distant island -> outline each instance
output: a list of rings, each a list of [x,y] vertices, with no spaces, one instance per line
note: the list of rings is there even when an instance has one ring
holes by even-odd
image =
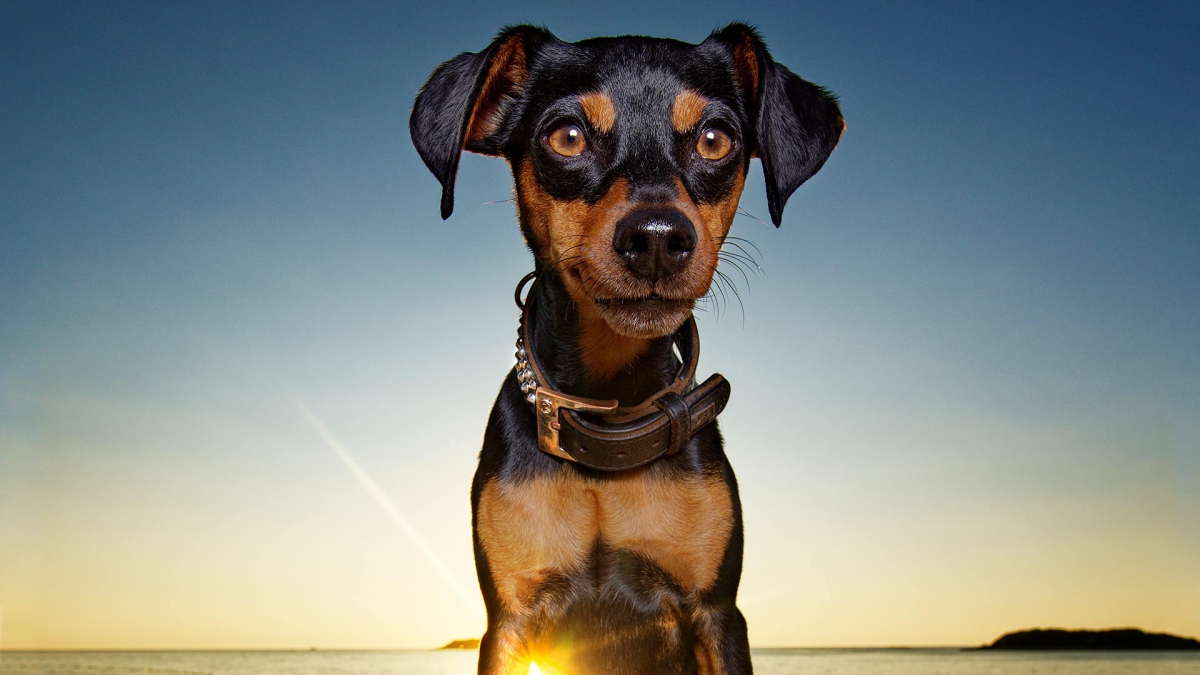
[[[1024,630],[1007,633],[988,645],[983,645],[978,649],[1015,650],[1200,650],[1200,640],[1164,633],[1150,633],[1134,628],[1098,630],[1070,630],[1053,628]],[[471,650],[479,648],[480,640],[472,638],[453,640],[437,650]]]
[[[458,640],[454,640],[439,648],[439,650],[463,650],[478,649],[480,643],[480,639],[462,639]]]
[[[1150,633],[1134,628],[1094,630],[1038,629],[1018,631],[1005,634],[989,645],[984,645],[980,649],[1019,650],[1200,650],[1200,641],[1193,639],[1165,633]]]

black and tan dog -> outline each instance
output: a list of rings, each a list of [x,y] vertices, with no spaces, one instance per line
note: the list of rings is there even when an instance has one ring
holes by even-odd
[[[774,62],[753,28],[734,23],[697,45],[645,37],[600,38],[567,44],[539,27],[506,28],[483,52],[460,54],[437,68],[418,94],[410,120],[411,136],[421,157],[442,184],[441,215],[450,216],[459,155],[463,149],[507,159],[513,171],[521,231],[536,260],[536,279],[525,300],[517,367],[505,380],[491,414],[472,490],[475,556],[489,621],[478,661],[480,674],[495,675],[541,671],[583,675],[751,673],[746,624],[735,603],[742,562],[743,531],[736,483],[714,421],[730,391],[719,374],[696,387],[694,379],[698,342],[691,310],[708,290],[753,156],[763,162],[770,215],[778,226],[786,200],[825,163],[845,126],[834,97]]]

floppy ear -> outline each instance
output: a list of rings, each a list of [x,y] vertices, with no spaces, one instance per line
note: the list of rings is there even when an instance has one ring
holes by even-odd
[[[486,49],[477,53],[463,53],[439,65],[419,91],[409,119],[410,136],[421,158],[443,186],[440,209],[443,220],[452,214],[454,185],[461,152],[465,149],[489,155],[500,155],[499,131],[506,112],[523,90],[527,79],[527,56],[545,40],[554,38],[547,31],[533,26],[517,26],[504,29]]]
[[[836,145],[845,126],[836,98],[823,88],[801,78],[773,60],[755,29],[745,24],[735,23],[713,34],[709,39],[722,43],[733,57],[738,83],[747,104],[747,111],[755,126],[753,152],[762,162],[765,179],[769,211],[774,225],[780,226],[784,206],[794,191],[820,169]]]

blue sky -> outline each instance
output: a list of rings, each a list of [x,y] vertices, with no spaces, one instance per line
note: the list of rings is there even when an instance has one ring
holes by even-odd
[[[451,220],[437,218],[438,188],[411,148],[405,122],[415,91],[440,60],[482,48],[502,24],[536,21],[566,39],[637,32],[695,41],[732,19],[757,23],[778,61],[839,94],[849,128],[827,166],[790,200],[781,230],[739,216],[732,232],[757,244],[765,276],[739,283],[743,306],[701,316],[703,372],[722,371],[735,390],[722,426],[745,501],[748,539],[742,599],[754,644],[973,644],[1028,625],[1127,625],[1200,634],[1200,288],[1200,55],[1200,14],[1192,4],[862,4],[728,3],[328,4],[8,3],[0,7],[0,378],[0,647],[412,647],[479,633],[478,607],[459,601],[446,574],[473,592],[467,489],[488,408],[511,358],[516,319],[511,286],[532,266],[513,218],[505,163],[465,156]],[[434,554],[434,565],[338,458],[302,407],[349,451]],[[766,220],[761,169],[754,163],[741,206]]]

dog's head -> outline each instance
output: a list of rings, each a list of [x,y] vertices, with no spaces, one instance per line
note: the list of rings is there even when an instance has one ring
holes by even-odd
[[[695,301],[709,290],[721,246],[731,226],[751,157],[762,159],[771,219],[778,227],[787,198],[824,164],[845,127],[835,98],[773,61],[757,33],[747,25],[733,24],[695,45],[672,40],[641,37],[598,38],[569,44],[535,26],[506,28],[483,52],[461,54],[440,65],[421,89],[410,117],[410,132],[419,155],[442,184],[441,216],[451,215],[455,180],[461,150],[507,158],[513,170],[521,229],[541,268],[558,274],[580,312],[601,318],[615,332],[626,337],[655,337],[671,333],[689,316]]]

